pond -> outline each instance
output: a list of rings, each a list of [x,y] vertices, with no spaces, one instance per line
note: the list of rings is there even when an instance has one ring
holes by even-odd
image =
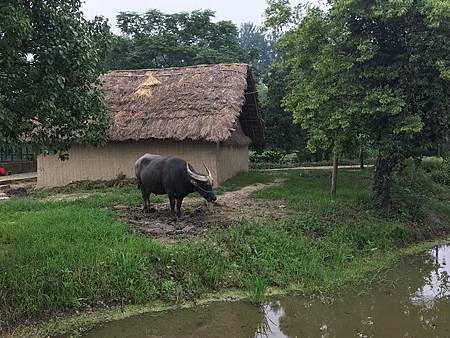
[[[347,291],[332,301],[324,301],[302,297],[284,297],[269,300],[259,308],[245,301],[238,302],[214,303],[200,307],[141,315],[118,321],[102,324],[87,333],[85,337],[281,337],[450,337],[450,265],[450,245],[436,248],[420,255],[405,258],[393,269],[387,272],[380,282],[368,289]]]

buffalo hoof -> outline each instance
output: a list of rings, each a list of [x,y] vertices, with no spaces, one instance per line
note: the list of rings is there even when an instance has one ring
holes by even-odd
[[[144,212],[147,214],[154,213],[156,212],[156,209],[152,207],[153,208],[144,208]]]

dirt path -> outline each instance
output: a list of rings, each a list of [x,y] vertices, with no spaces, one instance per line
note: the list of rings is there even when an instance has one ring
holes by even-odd
[[[271,219],[275,220],[284,218],[293,212],[280,201],[260,201],[250,198],[249,195],[254,192],[268,187],[283,184],[285,180],[277,180],[273,183],[269,184],[263,184],[259,183],[245,187],[237,191],[227,192],[222,195],[218,196],[218,200],[211,211],[207,209],[204,200],[199,198],[187,199],[183,204],[182,210],[184,214],[177,222],[171,221],[169,203],[166,203],[154,205],[156,212],[149,214],[144,213],[141,206],[137,207],[132,207],[120,205],[114,206],[113,210],[121,212],[120,218],[128,223],[136,231],[156,237],[186,236],[195,235],[207,232],[214,226],[225,227],[229,226],[234,222],[238,222],[244,220],[266,220]]]
[[[257,169],[254,171],[262,171],[266,172],[277,171],[298,170],[330,170],[334,167],[330,166],[302,166],[300,167],[289,167],[283,168],[263,169]],[[360,169],[360,165],[339,165],[338,168],[341,169]],[[366,168],[373,167],[373,165],[365,165],[364,167]]]

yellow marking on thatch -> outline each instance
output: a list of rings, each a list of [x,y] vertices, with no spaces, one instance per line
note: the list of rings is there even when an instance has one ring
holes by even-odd
[[[126,114],[124,111],[121,111],[117,112],[114,116],[114,120],[116,123],[120,121]]]
[[[138,86],[136,91],[134,93],[136,96],[141,97],[150,97],[152,94],[152,87],[153,87],[161,83],[151,72],[146,73],[147,77],[139,86]]]

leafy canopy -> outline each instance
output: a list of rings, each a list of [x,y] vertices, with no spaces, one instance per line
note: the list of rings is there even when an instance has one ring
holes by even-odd
[[[114,45],[107,62],[109,68],[116,69],[158,68],[204,64],[232,62],[240,62],[243,58],[243,54],[237,43],[238,28],[230,21],[220,21],[215,23],[210,20],[214,17],[214,12],[209,10],[166,14],[154,9],[141,14],[130,12],[122,12],[116,17],[123,36],[116,37]]]
[[[286,34],[280,45],[290,72],[288,76],[289,90],[284,101],[285,107],[293,113],[294,122],[302,126],[309,133],[308,148],[313,152],[328,149],[332,146],[341,147],[345,140],[353,134],[357,126],[357,114],[359,110],[360,87],[358,83],[354,81],[355,75],[354,57],[349,51],[352,46],[352,42],[346,33],[341,31],[342,27],[337,26],[328,18],[327,14],[318,9],[311,9],[295,30]]]
[[[106,23],[98,17],[92,21],[85,20],[80,11],[81,2],[77,0],[5,0],[1,2],[0,13],[0,148],[14,147],[24,141],[35,144],[40,151],[56,151],[65,150],[75,143],[101,144],[106,140],[106,132],[110,122],[99,86],[99,76],[102,70],[102,64],[109,39],[109,29]]]
[[[289,71],[287,78],[289,91],[284,100],[286,108],[293,113],[295,121],[308,131],[310,138],[308,146],[311,150],[328,147],[331,143],[346,145],[345,140],[364,134],[376,145],[381,155],[393,162],[409,156],[415,156],[425,151],[437,151],[445,141],[449,131],[449,93],[450,7],[448,1],[414,0],[386,0],[380,1],[334,0],[328,12],[316,8],[308,9],[303,19],[285,34],[280,44],[284,59]],[[282,7],[288,5],[287,0],[271,1],[272,9],[266,13],[283,13],[280,18],[268,18],[267,23],[284,25],[287,20],[285,14],[293,11]]]
[[[394,0],[374,2],[360,2],[354,1],[336,1],[333,12],[335,19],[343,22],[348,28],[356,47],[352,50],[357,56],[358,81],[363,85],[363,94],[361,115],[365,122],[364,126],[377,146],[382,156],[394,163],[409,156],[417,156],[424,152],[438,152],[448,134],[450,118],[450,93],[449,80],[444,77],[449,65],[450,35],[450,9],[448,1],[410,0]]]

